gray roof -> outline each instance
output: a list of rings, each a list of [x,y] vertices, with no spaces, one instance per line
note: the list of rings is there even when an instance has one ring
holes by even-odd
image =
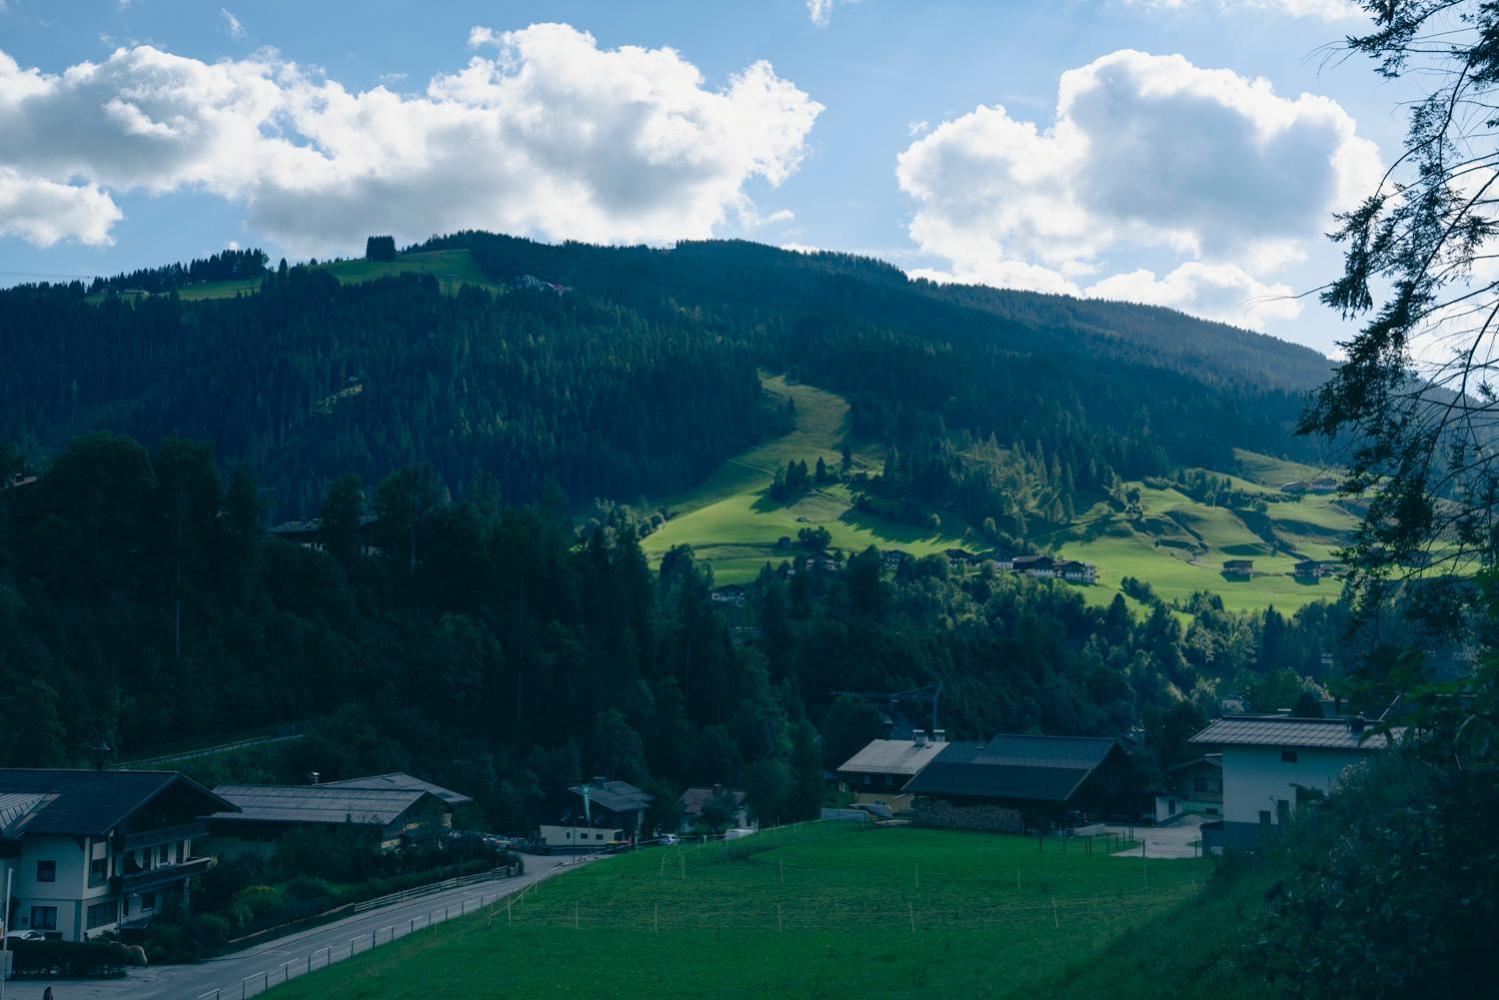
[[[0,769],[0,795],[10,801],[12,811],[19,811],[23,797],[48,796],[45,804],[33,803],[23,816],[18,814],[11,820],[8,835],[44,834],[99,835],[109,833],[139,809],[168,792],[196,799],[196,806],[205,815],[217,809],[232,809],[232,805],[176,771],[103,771],[76,769]]]
[[[678,800],[683,807],[685,814],[695,816],[700,815],[704,806],[720,791],[724,792],[731,796],[737,809],[743,805],[747,796],[744,791],[735,789],[703,787],[690,787],[684,791]]]
[[[617,780],[596,780],[587,784],[589,805],[596,805],[615,813],[632,812],[645,809],[654,797],[648,793],[626,782]],[[583,786],[573,786],[569,790],[580,797],[583,793]]]
[[[387,825],[422,800],[430,799],[445,805],[441,799],[422,789],[340,787],[326,784],[309,786],[220,785],[213,791],[238,807],[239,812],[214,814],[212,820],[242,821],[263,823]]]
[[[911,776],[919,773],[947,744],[927,742],[924,746],[917,746],[913,740],[895,740],[877,739],[872,741],[838,768],[839,773],[852,773],[895,774]]]
[[[423,780],[403,772],[394,772],[386,774],[323,783],[322,787],[373,789],[390,788],[425,791],[434,795],[456,808],[474,803],[473,798],[461,793]]]
[[[1192,743],[1223,746],[1253,746],[1324,749],[1377,750],[1386,748],[1390,743],[1385,735],[1375,731],[1376,723],[1366,723],[1362,734],[1352,733],[1347,719],[1323,719],[1246,715],[1228,716],[1215,720],[1190,739]],[[1391,732],[1397,740],[1404,729],[1396,729]]]
[[[1014,800],[1064,802],[1070,799],[1092,772],[1114,752],[1122,752],[1113,738],[1038,736],[999,733],[986,743],[958,742],[946,744],[941,753],[905,785],[903,791],[920,795],[957,796]]]
[[[13,792],[0,792],[0,837],[10,836],[19,831],[22,821],[32,814],[38,808],[53,800],[56,796],[45,793]]]

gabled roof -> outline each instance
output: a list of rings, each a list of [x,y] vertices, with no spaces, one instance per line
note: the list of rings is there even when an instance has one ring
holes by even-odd
[[[1204,755],[1195,759],[1167,768],[1165,773],[1170,774],[1202,766],[1209,766],[1222,770],[1222,755],[1215,753]]]
[[[110,833],[133,813],[174,788],[199,800],[202,814],[233,809],[233,805],[177,771],[104,771],[73,769],[0,769],[0,797],[10,802],[14,815],[7,836],[44,834],[101,835]],[[23,816],[19,812],[27,796],[51,797],[44,803],[34,801]]]
[[[948,744],[927,742],[919,747],[913,740],[897,740],[875,739],[836,769],[841,773],[860,774],[892,774],[912,776],[920,772]]]
[[[598,779],[587,784],[588,798],[591,805],[596,805],[617,813],[637,811],[646,808],[654,797],[648,793],[624,781]],[[571,786],[570,791],[581,797],[584,786]]]
[[[746,793],[741,790],[721,788],[717,789],[708,787],[692,787],[685,790],[679,798],[679,803],[683,806],[684,814],[696,816],[701,814],[703,808],[719,790],[725,792],[732,796],[736,807],[742,807],[746,798]]]
[[[325,784],[312,786],[220,785],[213,791],[237,807],[237,812],[217,813],[210,818],[216,821],[299,824],[345,824],[385,826],[426,798],[445,805],[440,799],[423,789],[339,787]]]
[[[1362,733],[1353,733],[1348,720],[1337,718],[1321,719],[1274,716],[1225,716],[1216,720],[1191,738],[1191,743],[1221,746],[1254,746],[1320,749],[1382,750],[1390,744],[1384,734],[1376,732],[1374,722],[1365,723]],[[1404,729],[1396,729],[1392,731],[1397,741]]]
[[[1114,752],[1123,752],[1113,738],[1067,737],[999,734],[985,743],[963,742],[948,743],[939,755],[906,784],[903,791],[911,794],[1059,802],[1068,801],[1090,774]]]
[[[324,782],[320,787],[329,787],[363,789],[374,789],[391,788],[407,790],[416,790],[429,792],[455,808],[471,804],[475,801],[470,797],[459,792],[422,780],[404,772],[394,772],[386,774],[328,782]]]

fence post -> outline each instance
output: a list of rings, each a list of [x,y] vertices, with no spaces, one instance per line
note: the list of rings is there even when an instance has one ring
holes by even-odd
[[[908,908],[910,919],[911,933],[916,934],[916,924],[914,914],[914,903],[908,901]]]

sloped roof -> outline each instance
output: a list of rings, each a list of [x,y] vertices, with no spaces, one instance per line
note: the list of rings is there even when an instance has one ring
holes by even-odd
[[[596,780],[587,784],[589,802],[613,812],[631,812],[646,808],[654,797],[648,793],[626,782],[617,780]],[[581,797],[583,793],[583,785],[570,787],[570,791]]]
[[[1166,773],[1174,773],[1203,765],[1215,767],[1221,770],[1222,766],[1222,759],[1221,754],[1207,754],[1192,760],[1184,762],[1166,769]]]
[[[903,791],[914,794],[1060,802],[1070,799],[1085,779],[1119,747],[1113,738],[1038,736],[1000,733],[986,743],[956,742],[947,744],[940,754],[905,785]]]
[[[712,799],[716,792],[721,790],[726,792],[732,796],[736,807],[742,806],[746,798],[746,794],[743,790],[729,789],[718,789],[707,787],[692,787],[685,790],[678,800],[687,815],[700,815],[704,806]]]
[[[201,810],[205,814],[218,810],[233,810],[233,805],[177,771],[105,771],[70,769],[0,769],[0,796],[12,802],[12,809],[19,809],[24,797],[50,796],[50,802],[32,804],[25,815],[15,817],[11,835],[40,834],[99,835],[111,832],[133,813],[174,787],[201,799]]]
[[[56,797],[48,793],[4,792],[0,794],[0,838],[17,835],[27,817]]]
[[[386,774],[323,783],[321,787],[331,787],[369,789],[392,788],[407,790],[417,790],[429,792],[456,808],[474,803],[473,798],[462,793],[422,780],[404,772],[394,772]]]
[[[938,755],[946,743],[927,743],[919,747],[913,740],[875,739],[836,769],[841,773],[862,774],[895,774],[912,776],[918,773]]]
[[[1375,732],[1375,723],[1366,723],[1362,734],[1352,732],[1346,719],[1319,719],[1284,716],[1264,716],[1245,715],[1225,717],[1215,720],[1190,739],[1191,743],[1224,746],[1255,746],[1322,749],[1380,750],[1388,747],[1389,741],[1384,734]],[[1404,729],[1394,729],[1393,734],[1397,740]]]
[[[214,814],[212,820],[242,821],[265,823],[387,825],[423,799],[441,800],[423,789],[339,787],[325,784],[312,786],[220,785],[213,791],[237,807],[238,812]]]

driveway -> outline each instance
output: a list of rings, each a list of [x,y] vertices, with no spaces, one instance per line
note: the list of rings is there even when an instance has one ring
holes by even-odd
[[[524,855],[526,874],[514,878],[482,882],[381,908],[255,945],[251,948],[193,965],[167,965],[130,970],[126,978],[101,980],[12,980],[6,984],[6,1000],[38,1000],[47,986],[52,986],[55,1000],[192,1000],[217,993],[222,1000],[254,996],[279,983],[368,950],[436,923],[463,915],[536,883],[592,861]]]
[[[1112,826],[1105,828],[1112,832],[1143,841],[1145,858],[1174,859],[1201,857],[1200,846],[1193,846],[1201,841],[1200,826],[1203,820],[1201,816],[1188,815],[1170,825],[1151,827],[1142,826],[1130,828]],[[1127,851],[1119,852],[1113,856],[1140,858],[1142,849],[1138,846]]]

